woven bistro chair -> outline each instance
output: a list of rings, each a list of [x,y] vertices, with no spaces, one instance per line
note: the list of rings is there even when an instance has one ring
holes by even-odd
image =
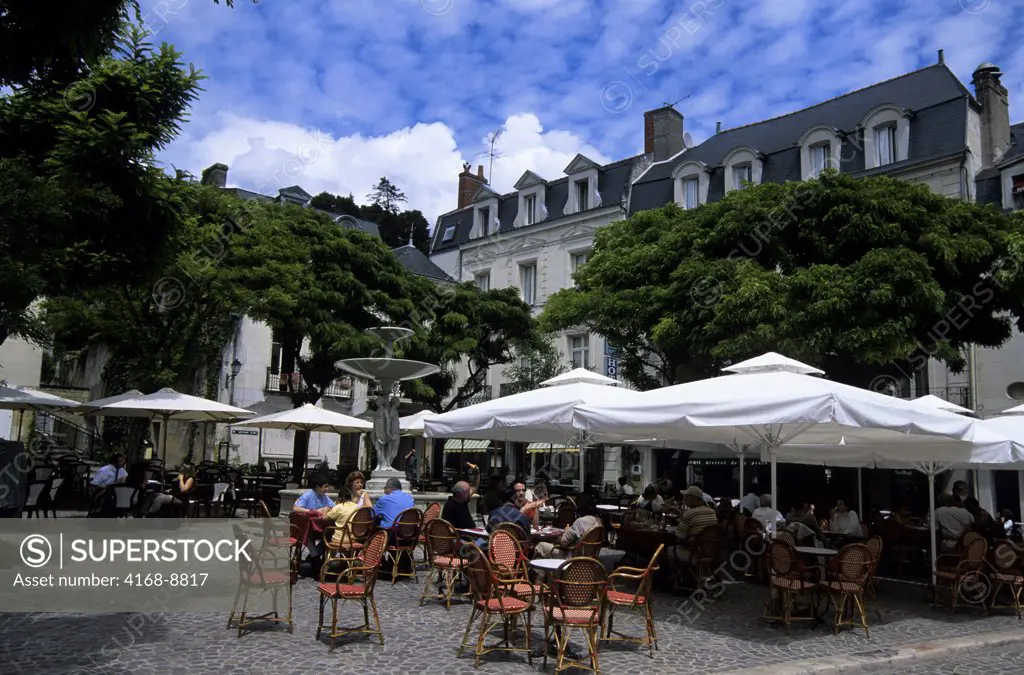
[[[577,557],[568,560],[552,573],[549,600],[545,616],[545,641],[546,645],[554,636],[557,646],[557,657],[555,673],[574,667],[600,674],[598,656],[602,609],[608,585],[607,573],[602,563],[597,558]],[[589,653],[577,661],[567,661],[565,653],[574,629],[580,629],[586,640]],[[547,664],[547,651],[545,650],[544,668]]]
[[[780,541],[784,541],[794,547],[796,546],[796,537],[791,531],[779,528],[774,535],[774,539]]]
[[[1021,617],[1021,595],[1024,588],[1024,553],[1009,540],[999,540],[994,543],[989,563],[991,579],[994,583],[990,599],[989,609],[1014,609],[1019,621]],[[1012,604],[1004,605],[997,604],[1000,593],[1005,587],[1009,593]]]
[[[701,589],[708,590],[715,584],[708,584],[709,580],[714,580],[718,566],[719,551],[721,547],[720,532],[717,527],[708,527],[697,534],[689,544],[685,546],[689,552],[689,558],[677,561],[674,583],[675,590],[688,590],[695,591]],[[692,586],[687,585],[691,580],[695,584]]]
[[[984,578],[988,544],[984,537],[972,532],[967,532],[962,539],[959,553],[937,555],[935,576],[936,582],[933,598],[933,607],[938,607],[940,590],[944,586],[949,588],[951,613],[961,604],[974,605],[986,609],[987,584]]]
[[[511,522],[503,522],[498,525],[494,531],[505,531],[511,534],[519,543],[524,554],[528,556],[532,551],[533,547],[531,539],[529,535],[522,527],[515,523]]]
[[[835,608],[834,630],[837,634],[843,625],[860,626],[864,628],[866,637],[870,637],[864,596],[873,565],[873,559],[869,547],[864,544],[849,544],[841,549],[826,569],[825,578],[819,585],[827,592]]]
[[[652,586],[654,577],[659,569],[657,562],[665,547],[660,543],[646,568],[618,567],[608,577],[609,586],[605,594],[600,624],[604,627],[600,640],[635,642],[649,649],[651,658],[657,648],[657,637],[652,608]],[[644,619],[646,634],[642,637],[632,637],[613,631],[614,612],[620,608],[637,613]],[[632,589],[617,585],[617,581],[633,586]]]
[[[350,561],[357,559],[372,535],[377,531],[377,522],[372,507],[361,507],[353,514],[346,525],[347,532],[340,547],[340,556]]]
[[[441,505],[435,502],[430,504],[423,513],[420,535],[418,541],[422,550],[423,560],[425,564],[428,562],[428,555],[425,531],[428,523],[433,520],[440,517],[441,511]]]
[[[450,609],[451,600],[457,580],[462,576],[465,562],[460,553],[462,544],[453,525],[438,517],[428,522],[423,528],[427,551],[427,574],[420,602],[421,607],[427,599],[444,601],[446,609]],[[436,594],[428,593],[435,583],[443,587],[443,591]]]
[[[878,566],[882,558],[883,550],[883,541],[880,535],[872,535],[863,543],[867,547],[871,556],[871,565],[866,587],[866,595],[874,600],[877,596],[875,584],[875,577]]]
[[[770,596],[765,605],[762,618],[767,621],[780,621],[787,629],[793,620],[813,620],[817,618],[814,609],[816,605],[816,591],[818,587],[817,568],[807,568],[794,548],[785,541],[775,540],[769,546],[767,554],[769,575]],[[809,599],[809,606],[812,610],[808,616],[793,617],[793,611],[797,599],[802,597]]]
[[[381,645],[385,643],[374,598],[374,588],[387,543],[388,535],[383,531],[378,531],[370,538],[363,550],[361,564],[351,566],[335,580],[330,582],[322,582],[317,586],[320,597],[318,627],[315,639],[319,640],[324,627],[324,608],[329,601],[332,605],[332,615],[329,635],[332,649],[336,638],[349,634],[358,633],[377,635]],[[363,607],[364,623],[354,627],[338,628],[337,624],[339,600],[343,604],[349,601],[356,601]],[[372,610],[374,625],[370,625],[370,614]],[[362,581],[356,584],[357,579]]]
[[[531,620],[536,598],[528,579],[503,579],[497,574],[484,553],[473,544],[466,544],[466,573],[469,578],[473,600],[473,608],[457,656],[462,657],[475,622],[479,616],[479,626],[475,649],[475,667],[479,667],[481,657],[493,651],[516,652],[525,651],[532,667],[532,650],[530,644]],[[515,647],[516,630],[520,617],[524,617],[524,647]],[[503,641],[490,645],[485,644],[488,633],[501,626]],[[515,592],[516,588],[530,587],[531,591],[528,595]]]
[[[395,520],[393,526],[390,530],[390,537],[386,552],[392,561],[391,577],[393,586],[401,576],[412,577],[418,584],[418,575],[414,557],[414,552],[418,545],[422,522],[423,512],[416,508],[410,508],[400,513]],[[400,564],[403,559],[408,559],[411,572],[400,572]]]
[[[292,589],[293,581],[290,566],[290,556],[288,547],[271,545],[265,540],[250,556],[238,556],[239,574],[239,584],[228,621],[228,628],[234,622],[240,599],[241,606],[237,621],[237,636],[241,638],[246,628],[256,623],[263,622],[283,623],[287,625],[289,634],[293,632],[292,604]],[[273,610],[260,615],[250,616],[248,612],[249,595],[253,591],[258,591],[261,598],[268,590],[272,596]],[[247,535],[240,525],[232,525],[235,540],[239,543],[249,541],[258,536],[258,532],[254,527]],[[282,618],[278,609],[278,595],[283,592],[287,598],[287,614]]]

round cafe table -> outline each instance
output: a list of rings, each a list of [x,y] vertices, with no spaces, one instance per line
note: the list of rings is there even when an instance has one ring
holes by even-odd
[[[830,556],[835,555],[839,552],[836,549],[820,547],[802,546],[798,546],[793,549],[799,553],[808,555],[823,556]]]
[[[541,587],[543,591],[548,586],[547,582],[553,572],[566,562],[566,559],[556,558],[541,558],[528,561],[529,566],[537,571],[542,579]]]

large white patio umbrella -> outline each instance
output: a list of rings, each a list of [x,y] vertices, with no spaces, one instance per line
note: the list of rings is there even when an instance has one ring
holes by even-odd
[[[829,447],[838,446],[848,436],[854,436],[856,445],[892,444],[911,435],[920,436],[920,442],[962,440],[971,435],[973,419],[926,409],[922,406],[811,375],[819,370],[772,353],[729,367],[733,374],[642,392],[636,400],[614,404],[586,404],[576,409],[576,425],[594,437],[606,436],[660,439],[664,441],[699,441],[738,446],[753,444],[765,447],[770,462],[773,508],[778,508],[776,459],[787,460],[779,450],[788,443],[814,444]]]
[[[435,417],[439,414],[430,410],[423,410],[408,416],[401,417],[399,421],[401,434],[409,436],[424,436],[424,421],[429,418]]]
[[[0,410],[19,411],[18,424],[18,435],[16,440],[20,441],[22,420],[25,410],[52,410],[72,408],[79,405],[76,401],[57,396],[26,387],[0,387]]]
[[[934,395],[928,394],[912,400],[913,403],[934,409],[961,414],[969,414],[974,412],[971,409],[952,403]]]
[[[86,403],[77,405],[73,412],[78,415],[83,416],[89,415],[109,404],[119,402],[144,396],[143,392],[133,389],[120,394],[90,401]]]
[[[307,403],[299,407],[272,413],[237,423],[233,426],[243,426],[295,431],[336,433],[340,434],[369,432],[373,427],[372,423],[358,418],[325,409],[319,406]],[[258,451],[258,463],[262,460],[261,439]]]
[[[586,383],[613,386],[617,386],[619,381],[584,368],[577,368],[551,378],[540,383],[540,386],[553,386],[574,383]]]
[[[425,436],[429,438],[454,438],[516,442],[537,442],[575,446],[589,442],[575,423],[576,409],[583,405],[614,405],[636,400],[641,393],[613,386],[583,382],[571,382],[567,384],[558,384],[494,399],[427,418],[424,422]]]
[[[195,422],[226,422],[251,417],[252,413],[243,409],[202,398],[180,393],[168,387],[151,394],[130,397],[116,396],[110,401],[103,404],[103,399],[86,403],[82,408],[90,410],[84,414],[90,416],[106,416],[137,417],[160,421],[161,425],[159,449],[164,462],[166,462],[166,450],[167,428],[169,421]]]

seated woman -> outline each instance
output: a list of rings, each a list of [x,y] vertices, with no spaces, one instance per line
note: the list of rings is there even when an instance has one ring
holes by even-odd
[[[193,464],[187,463],[182,465],[177,479],[172,486],[172,494],[154,494],[146,513],[146,517],[156,517],[160,515],[167,515],[176,511],[184,515],[188,499],[187,495],[196,487],[196,470]]]
[[[343,494],[347,491],[347,493],[353,501],[357,504],[358,508],[369,507],[373,506],[372,501],[365,490],[365,476],[359,471],[352,471],[346,478]]]
[[[649,511],[653,513],[661,513],[665,505],[664,499],[659,495],[656,487],[652,484],[647,486],[637,502],[635,507],[641,509]]]

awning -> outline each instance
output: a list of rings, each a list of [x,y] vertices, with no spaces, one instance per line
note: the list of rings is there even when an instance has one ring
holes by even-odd
[[[527,453],[545,453],[549,452],[564,453],[578,453],[580,448],[556,444],[542,443],[530,443],[527,448]]]
[[[446,439],[444,448],[444,452],[486,452],[491,445],[491,441],[485,440],[474,440],[454,439]]]

